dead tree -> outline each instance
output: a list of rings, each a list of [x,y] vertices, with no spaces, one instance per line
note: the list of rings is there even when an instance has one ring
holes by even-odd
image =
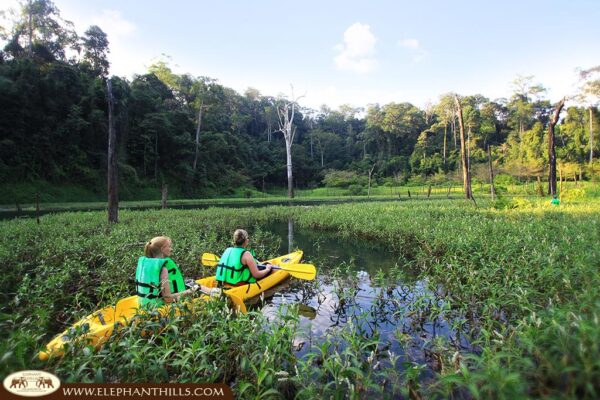
[[[471,180],[470,171],[468,165],[466,147],[465,132],[462,111],[462,109],[459,98],[456,94],[454,97],[457,110],[456,109],[459,123],[460,135],[461,157],[462,172],[463,178],[463,186],[466,199],[473,199],[471,188]]]
[[[108,207],[108,221],[111,223],[118,223],[118,172],[116,158],[116,136],[114,116],[114,100],[112,90],[112,84],[111,79],[107,79],[108,99],[108,112],[109,116],[108,121],[109,132],[108,139]]]
[[[284,100],[277,108],[279,123],[279,130],[276,132],[282,132],[284,136],[286,148],[286,161],[287,169],[288,191],[288,198],[294,198],[293,176],[292,163],[292,145],[296,130],[293,124],[297,102],[302,97],[294,98],[292,86],[292,97],[290,101]]]
[[[488,159],[489,166],[490,184],[490,189],[491,199],[494,200],[495,198],[495,194],[494,179],[492,163],[491,150],[491,146],[487,145]]]
[[[549,159],[548,194],[552,195],[552,196],[556,195],[556,164],[555,141],[554,129],[559,119],[560,112],[564,106],[565,98],[563,98],[556,106],[551,119],[549,123],[548,130],[548,153]]]

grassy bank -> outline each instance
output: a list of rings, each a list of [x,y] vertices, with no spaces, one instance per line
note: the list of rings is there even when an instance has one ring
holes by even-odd
[[[118,225],[108,226],[103,212],[69,213],[43,216],[39,225],[33,220],[0,221],[3,238],[0,251],[3,266],[0,356],[2,376],[20,369],[47,369],[68,381],[222,381],[230,384],[241,397],[354,397],[394,395],[448,398],[598,397],[600,389],[599,322],[600,201],[575,199],[553,208],[544,200],[520,198],[493,203],[481,200],[478,208],[465,201],[426,202],[412,201],[327,206],[189,210],[122,211]],[[227,246],[232,230],[239,225],[249,228],[260,259],[274,256],[279,243],[268,231],[256,228],[292,217],[301,227],[334,231],[350,240],[372,240],[398,255],[398,268],[381,272],[380,280],[391,288],[407,268],[417,272],[437,301],[415,297],[408,311],[424,321],[443,317],[453,323],[452,329],[467,337],[473,348],[469,352],[442,338],[426,345],[427,363],[388,352],[375,335],[365,336],[358,320],[315,344],[304,357],[297,357],[292,347],[298,320],[292,309],[273,324],[257,313],[236,318],[218,303],[189,311],[185,317],[156,322],[149,320],[117,335],[97,354],[81,346],[72,348],[63,360],[43,365],[33,356],[50,337],[89,312],[131,293],[136,261],[147,239],[160,233],[174,238],[174,254],[186,277],[213,273],[198,266],[198,255],[205,251],[218,252]],[[152,340],[140,336],[138,330],[158,322],[166,329]],[[399,331],[396,339],[402,344],[412,339]],[[335,269],[320,272],[339,276]]]
[[[405,185],[374,184],[369,193],[367,186],[358,190],[335,187],[324,187],[312,189],[295,189],[295,199],[287,199],[287,188],[262,192],[252,189],[239,189],[228,197],[188,199],[177,193],[169,193],[167,207],[224,205],[237,203],[244,204],[292,201],[367,199],[409,199],[413,200],[434,199],[459,199],[464,196],[461,184],[457,182],[443,182],[431,183],[425,181],[409,183]],[[0,211],[16,212],[18,208],[24,211],[36,211],[36,194],[39,194],[40,209],[55,211],[103,210],[107,208],[106,194],[93,192],[76,186],[55,186],[44,182],[35,184],[13,184],[3,185],[0,197]],[[161,207],[161,193],[159,188],[147,187],[136,191],[137,197],[132,194],[125,196],[121,195],[120,208],[132,208]],[[600,185],[596,182],[564,182],[560,187],[562,200],[575,200],[600,197]],[[544,197],[546,189],[535,182],[524,183],[496,184],[496,193],[500,196],[509,196]],[[490,199],[490,185],[482,183],[474,183],[472,188],[476,199]]]

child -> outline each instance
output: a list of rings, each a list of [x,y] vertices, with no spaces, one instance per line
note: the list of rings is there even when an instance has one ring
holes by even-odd
[[[146,243],[144,250],[145,256],[139,258],[136,273],[136,286],[137,294],[140,298],[140,305],[161,305],[165,303],[170,303],[179,300],[181,297],[188,296],[199,290],[207,294],[216,294],[217,289],[213,289],[200,285],[195,285],[189,289],[185,289],[185,284],[183,276],[178,266],[170,257],[172,249],[172,242],[170,238],[165,236],[157,236]]]

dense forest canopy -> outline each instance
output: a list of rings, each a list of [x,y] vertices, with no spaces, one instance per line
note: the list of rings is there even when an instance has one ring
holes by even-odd
[[[29,183],[34,186],[42,182],[57,186],[68,183],[102,194],[106,189],[108,117],[106,80],[111,79],[114,92],[118,146],[117,150],[122,198],[143,198],[148,188],[154,190],[167,183],[171,192],[180,197],[206,197],[231,194],[238,188],[252,188],[263,191],[285,188],[286,182],[286,157],[284,140],[278,126],[277,107],[286,99],[266,96],[251,88],[242,94],[220,84],[216,78],[173,73],[167,62],[157,62],[130,80],[110,75],[108,59],[110,40],[99,26],[91,26],[79,37],[71,23],[62,19],[56,6],[49,0],[35,0],[23,4],[12,26],[0,26],[3,48],[0,52],[0,176],[6,196],[19,196],[9,191],[17,184]],[[457,141],[457,117],[452,93],[441,95],[436,103],[421,109],[410,103],[371,104],[365,109],[343,106],[336,110],[323,106],[318,111],[300,106],[294,121],[295,135],[292,147],[295,186],[299,188],[349,184],[372,171],[376,182],[403,183],[415,176],[443,179],[455,176],[460,164],[460,145]],[[532,77],[519,76],[514,82],[513,95],[506,99],[489,99],[479,94],[461,96],[470,168],[474,178],[484,180],[488,145],[498,169],[518,178],[545,176],[548,164],[546,134],[553,105],[545,96],[545,88]],[[575,173],[584,180],[593,174],[593,161],[598,154],[600,67],[581,71],[581,91],[567,94],[568,102],[556,131],[558,167],[571,179]]]

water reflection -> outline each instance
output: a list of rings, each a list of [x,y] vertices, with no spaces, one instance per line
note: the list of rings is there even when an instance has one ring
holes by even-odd
[[[316,281],[289,280],[265,293],[266,300],[253,306],[271,319],[277,319],[277,311],[280,306],[299,308],[300,335],[295,341],[309,345],[299,346],[297,353],[300,357],[310,351],[312,345],[323,340],[330,331],[342,329],[351,322],[364,338],[376,338],[396,354],[415,361],[426,362],[432,345],[436,338],[442,338],[458,349],[471,350],[469,342],[459,333],[452,329],[451,322],[447,321],[449,309],[439,294],[430,290],[427,280],[418,279],[416,275],[401,264],[401,258],[381,247],[365,241],[345,240],[335,233],[314,231],[296,227],[291,219],[285,222],[261,228],[282,238],[280,252],[285,254],[298,248],[304,250],[306,262],[314,263],[318,270]],[[383,274],[391,271],[401,271],[402,273]]]

